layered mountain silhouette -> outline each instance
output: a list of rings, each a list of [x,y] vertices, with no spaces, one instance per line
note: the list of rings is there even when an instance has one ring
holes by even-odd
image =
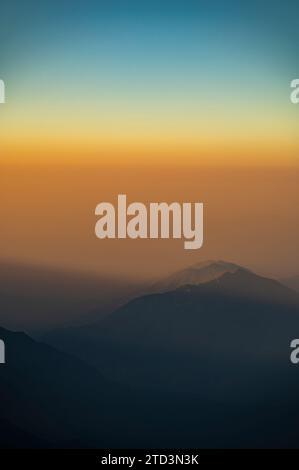
[[[195,285],[187,284],[175,290],[139,297],[105,318],[99,324],[76,329],[55,332],[46,336],[45,340],[66,351],[70,351],[102,371],[111,379],[125,383],[148,387],[175,388],[182,390],[189,387],[209,394],[212,383],[223,391],[233,387],[236,394],[259,374],[265,377],[279,369],[281,374],[289,368],[289,348],[291,339],[299,335],[299,295],[276,281],[262,277],[235,265],[218,262],[214,265],[202,265],[206,279],[213,275],[213,281],[197,283],[204,278],[200,271]]]
[[[52,346],[31,340],[27,335],[0,330],[0,337],[7,343],[7,365],[0,367],[0,384],[3,400],[0,405],[0,424],[4,430],[1,436],[10,436],[5,445],[43,446],[78,447],[223,447],[298,447],[298,409],[299,377],[298,368],[290,362],[290,341],[299,336],[299,294],[276,281],[259,276],[249,270],[230,263],[212,262],[194,268],[197,273],[192,279],[186,272],[177,279],[171,291],[161,285],[160,292],[142,296],[131,301],[97,322],[85,327],[60,329],[44,335],[43,340]]]
[[[0,337],[6,344],[6,365],[0,365],[0,448],[144,448],[187,447],[191,445],[195,446],[198,438],[208,431],[208,426],[198,428],[194,420],[194,412],[199,417],[202,412],[202,406],[195,406],[176,394],[156,393],[138,390],[107,381],[97,370],[72,356],[58,351],[42,343],[32,340],[27,334],[12,332],[0,327]]]
[[[94,369],[75,358],[57,351],[51,347],[33,340],[24,333],[16,333],[0,328],[0,337],[6,344],[6,364],[0,366],[0,448],[8,447],[23,448],[60,447],[119,446],[125,441],[123,435],[126,429],[128,416],[126,411],[130,404],[137,401],[126,389],[108,382]],[[117,418],[118,428],[113,424]],[[134,423],[134,411],[132,410],[132,419]]]

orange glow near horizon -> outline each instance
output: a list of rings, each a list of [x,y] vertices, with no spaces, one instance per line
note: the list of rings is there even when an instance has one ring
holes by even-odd
[[[91,271],[130,278],[157,277],[204,259],[223,259],[250,267],[258,272],[276,277],[296,274],[299,232],[299,227],[297,214],[299,173],[297,168],[269,167],[200,167],[196,165],[183,167],[155,166],[141,167],[126,165],[34,165],[3,165],[0,174],[0,203],[1,236],[0,259],[13,259],[22,262],[56,266],[77,271]],[[183,249],[180,240],[97,240],[94,234],[95,218],[94,210],[97,204],[104,201],[115,203],[118,194],[127,194],[129,202],[204,202],[205,235],[203,248],[189,252]]]

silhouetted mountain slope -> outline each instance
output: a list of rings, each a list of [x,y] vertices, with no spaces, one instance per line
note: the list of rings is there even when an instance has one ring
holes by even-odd
[[[193,286],[188,284],[174,291],[137,298],[108,316],[98,325],[62,330],[48,335],[45,339],[63,350],[70,352],[96,368],[108,379],[120,384],[121,393],[100,395],[105,409],[90,395],[87,400],[93,412],[92,426],[87,426],[80,405],[76,411],[77,423],[84,422],[84,442],[92,442],[100,436],[103,428],[95,426],[99,411],[103,417],[101,423],[108,432],[100,441],[117,443],[121,434],[124,440],[120,446],[174,447],[298,447],[298,407],[299,369],[290,362],[290,341],[299,336],[299,309],[298,294],[274,281],[256,275],[247,270],[237,269],[225,273],[213,281]],[[77,403],[87,402],[84,392]],[[77,427],[69,417],[72,429]],[[94,384],[93,390],[103,388]],[[88,376],[82,383],[90,383]],[[131,390],[128,394],[124,385]],[[115,413],[115,403],[119,409]],[[75,373],[72,365],[71,374]]]
[[[141,390],[128,391],[121,387],[116,394],[115,387],[107,386],[92,368],[85,367],[82,363],[31,340],[23,334],[11,333],[1,329],[0,334],[8,346],[8,366],[0,366],[0,448],[76,447],[119,448],[134,447],[153,448],[240,447],[298,447],[297,419],[297,389],[291,388],[286,395],[283,388],[284,377],[280,376],[282,387],[271,389],[271,394],[265,388],[259,397],[251,390],[235,399],[233,394],[228,398],[219,389],[216,399],[213,395],[205,397],[188,387],[183,394],[177,392],[174,385],[170,393]]]
[[[282,373],[289,370],[289,349],[291,339],[299,335],[299,298],[298,294],[272,280],[261,277],[245,270],[238,270],[233,273],[227,273],[214,281],[196,286],[186,286],[171,292],[146,296],[134,300],[105,318],[100,325],[58,332],[44,339],[61,348],[72,352],[100,369],[108,377],[122,382],[149,387],[175,388],[183,390],[188,386],[209,394],[213,383],[216,387],[220,387],[223,393],[233,387],[236,394],[252,380],[260,376],[265,378],[270,374],[275,378],[276,370]]]
[[[290,277],[282,279],[280,281],[282,284],[290,288],[299,292],[299,276],[292,276],[294,277]]]
[[[0,328],[0,338],[4,340],[6,347],[6,364],[0,366],[0,388],[1,392],[0,407],[0,447],[62,447],[120,445],[127,420],[126,408],[133,400],[125,389],[109,383],[102,378],[97,371],[86,365],[79,360],[57,351],[51,347],[34,341],[22,333],[14,333]],[[114,428],[114,423],[117,418],[118,428]]]

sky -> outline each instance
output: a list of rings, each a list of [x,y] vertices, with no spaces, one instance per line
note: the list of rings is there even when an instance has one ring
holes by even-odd
[[[129,275],[152,275],[182,267],[196,259],[220,257],[247,264],[272,275],[295,274],[297,269],[298,229],[293,207],[298,203],[298,107],[290,103],[290,82],[299,75],[298,51],[299,37],[299,6],[297,1],[177,1],[128,1],[2,0],[0,10],[0,77],[6,84],[6,104],[0,107],[0,214],[2,223],[0,257],[86,269],[123,273]],[[93,208],[102,200],[111,200],[124,191],[135,200],[206,201],[208,235],[203,250],[193,255],[182,252],[180,242],[100,244],[93,236]]]
[[[282,163],[297,164],[298,144],[296,140],[298,110],[289,105],[290,82],[298,72],[298,6],[295,1],[279,2],[251,2],[159,1],[96,1],[77,1],[57,1],[1,2],[0,45],[1,74],[7,83],[7,107],[1,110],[2,120],[0,135],[9,158],[49,161],[58,153],[56,159],[105,161],[110,160],[142,163],[154,160],[189,160],[199,163]]]

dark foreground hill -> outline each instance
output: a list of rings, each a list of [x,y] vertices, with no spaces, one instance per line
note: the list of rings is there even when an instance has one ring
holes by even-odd
[[[80,448],[84,447],[103,448],[141,448],[256,447],[298,447],[298,421],[299,417],[297,401],[298,387],[295,382],[288,390],[282,376],[280,386],[273,388],[266,386],[258,396],[255,387],[241,393],[237,400],[233,390],[231,396],[225,396],[219,388],[216,395],[205,396],[191,388],[179,393],[174,387],[167,394],[160,390],[149,391],[142,388],[127,389],[119,385],[114,385],[106,381],[92,368],[71,357],[34,341],[23,334],[9,332],[1,328],[0,335],[7,344],[7,365],[0,365],[0,387],[1,391],[0,414],[0,448],[42,448],[47,447]],[[178,364],[178,373],[182,372]],[[220,360],[219,367],[223,366]]]
[[[197,447],[298,447],[299,437],[298,429],[299,415],[298,399],[299,389],[299,368],[290,362],[290,341],[299,336],[298,294],[272,280],[263,278],[243,269],[236,269],[204,284],[183,286],[174,291],[140,297],[114,312],[96,325],[53,332],[44,339],[63,352],[32,340],[26,335],[1,329],[0,336],[6,342],[7,364],[0,366],[0,437],[4,447],[116,447],[176,448]]]
[[[13,333],[0,327],[0,337],[6,344],[6,364],[0,366],[0,447],[75,447],[121,445],[126,434],[127,422],[127,408],[133,399],[127,390],[112,384],[103,379],[99,373],[79,360],[33,340],[23,333]],[[117,427],[114,426],[117,419]]]

